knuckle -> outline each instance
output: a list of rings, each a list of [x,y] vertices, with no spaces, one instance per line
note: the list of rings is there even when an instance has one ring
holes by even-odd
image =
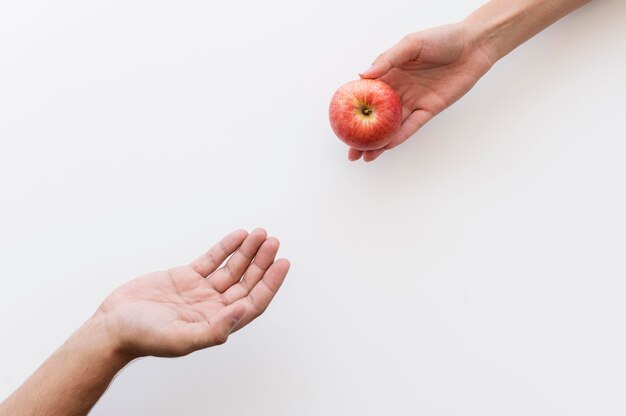
[[[257,313],[257,317],[258,316],[264,313],[267,309],[269,305],[267,303],[263,303],[263,304],[256,306],[255,309]]]
[[[224,332],[220,332],[215,336],[214,341],[215,345],[221,345],[227,342],[229,334]]]
[[[216,264],[217,260],[214,253],[211,251],[209,251],[205,253],[205,258],[209,264]]]
[[[250,293],[248,296],[250,304],[251,304],[254,315],[256,317],[260,315],[265,311],[266,308],[267,307],[257,302],[253,293]]]

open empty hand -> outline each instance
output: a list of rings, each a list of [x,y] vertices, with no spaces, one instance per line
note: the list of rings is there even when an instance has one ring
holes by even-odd
[[[434,28],[408,35],[397,44],[377,58],[369,69],[360,74],[362,78],[380,79],[390,85],[400,96],[403,106],[402,124],[398,132],[389,144],[382,149],[364,152],[356,149],[349,149],[349,159],[354,161],[362,157],[366,161],[371,161],[377,158],[386,150],[394,148],[405,141],[434,116],[455,102],[471,89],[475,84],[492,66],[493,62],[481,48],[479,41],[467,25],[454,24]]]
[[[268,238],[264,230],[258,229],[248,233],[242,230],[234,232],[225,237],[205,254],[188,265],[146,275],[135,279],[117,289],[103,302],[97,312],[104,317],[108,329],[119,348],[133,356],[181,356],[202,348],[224,343],[230,334],[248,324],[265,310],[281,285],[289,269],[289,261],[282,259],[274,261],[280,242],[275,238]]]

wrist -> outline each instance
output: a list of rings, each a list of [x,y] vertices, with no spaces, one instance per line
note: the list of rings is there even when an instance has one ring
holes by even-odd
[[[518,45],[512,43],[510,33],[513,29],[515,22],[524,11],[511,7],[502,13],[497,14],[493,14],[481,8],[476,11],[463,20],[462,24],[475,42],[476,47],[486,55],[493,65],[512,50]]]
[[[98,312],[83,324],[72,336],[66,343],[66,347],[71,349],[85,357],[89,357],[92,362],[100,363],[104,366],[116,372],[120,370],[134,358],[131,355],[124,351],[117,337],[112,333],[104,315]]]

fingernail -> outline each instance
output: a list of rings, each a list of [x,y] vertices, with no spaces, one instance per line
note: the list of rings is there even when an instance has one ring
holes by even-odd
[[[373,65],[369,65],[367,68],[360,72],[359,71],[359,75],[361,75],[365,74],[370,71],[373,67]]]

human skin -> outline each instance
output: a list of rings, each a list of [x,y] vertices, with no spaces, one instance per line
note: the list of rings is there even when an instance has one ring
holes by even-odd
[[[176,357],[226,342],[231,333],[240,329],[264,312],[284,280],[291,264],[285,259],[275,260],[280,242],[259,228],[249,233],[240,229],[228,235],[206,253],[187,265],[145,275],[128,282],[109,295],[90,319],[67,340],[21,387],[0,405],[0,416],[73,416],[86,415],[104,392],[116,374],[132,360],[144,356]]]
[[[399,95],[403,104],[402,124],[392,141],[383,148],[364,152],[353,148],[348,153],[349,160],[354,161],[361,159],[367,162],[373,161],[385,151],[395,148],[412,136],[426,123],[466,94],[495,63],[517,47],[553,23],[592,0],[492,0],[460,22],[410,34],[390,49],[378,56],[371,66],[360,74],[362,78],[379,79],[389,84]]]

